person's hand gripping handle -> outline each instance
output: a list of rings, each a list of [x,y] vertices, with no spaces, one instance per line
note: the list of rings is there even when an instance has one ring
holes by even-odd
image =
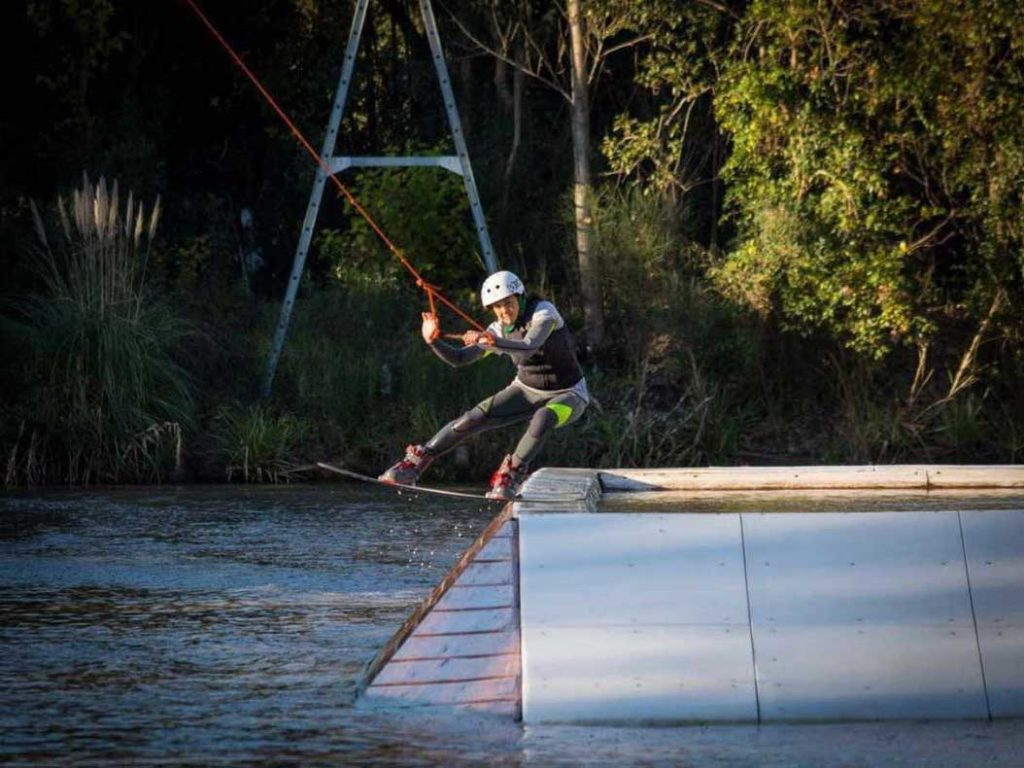
[[[495,337],[490,331],[483,331],[469,330],[462,334],[462,341],[466,347],[475,345],[490,346],[495,346]]]
[[[438,339],[441,334],[440,323],[437,315],[432,312],[424,312],[420,314],[422,319],[421,333],[424,340],[427,344],[431,344]]]

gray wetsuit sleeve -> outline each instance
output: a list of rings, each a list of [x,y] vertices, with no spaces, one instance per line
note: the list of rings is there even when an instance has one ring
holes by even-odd
[[[457,367],[470,364],[482,358],[485,354],[484,348],[476,345],[465,347],[457,347],[438,340],[429,345],[431,350],[442,360],[452,366]]]
[[[495,347],[501,350],[524,352],[531,352],[537,350],[546,342],[556,325],[556,319],[545,314],[539,321],[533,323],[522,340],[503,338],[496,338]]]

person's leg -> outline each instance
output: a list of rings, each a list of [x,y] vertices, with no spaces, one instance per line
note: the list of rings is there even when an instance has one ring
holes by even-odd
[[[578,420],[587,407],[587,402],[576,394],[569,392],[548,401],[535,411],[513,454],[513,463],[518,466],[528,467],[540,451],[545,441],[552,431],[569,425]]]
[[[512,384],[445,425],[425,444],[408,446],[404,457],[378,477],[381,481],[406,485],[414,484],[435,459],[443,455],[471,436],[481,432],[530,419],[534,408],[522,387]]]
[[[482,432],[520,422],[530,418],[534,407],[522,388],[514,384],[488,398],[446,425],[426,443],[424,447],[432,457],[438,457],[448,452],[468,438]]]
[[[535,401],[533,414],[527,429],[513,453],[506,456],[491,480],[491,488],[487,495],[493,498],[513,499],[517,496],[520,485],[525,478],[530,464],[540,451],[546,439],[552,430],[566,426],[576,421],[586,409],[587,401],[574,393],[566,393],[549,400]]]

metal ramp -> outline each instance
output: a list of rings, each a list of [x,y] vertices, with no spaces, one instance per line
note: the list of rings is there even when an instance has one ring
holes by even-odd
[[[504,629],[517,621],[521,666],[514,669],[526,723],[632,723],[787,722],[907,719],[994,719],[1024,717],[1024,467],[888,467],[876,475],[871,467],[755,470],[541,470],[528,481],[521,500],[502,513],[519,519],[492,523],[517,532],[518,589],[512,588],[519,615],[495,617]],[[687,502],[656,512],[599,511],[599,489],[706,490],[716,483],[732,489],[840,488],[1013,488],[1007,508],[973,508],[954,504],[940,510],[717,512],[687,512]],[[425,646],[410,626],[391,664],[384,658],[369,693],[407,685],[398,665]],[[451,619],[444,609],[435,617],[428,607],[406,623],[429,630]]]
[[[1019,717],[1024,715],[1024,510],[850,513],[524,515],[520,518],[524,720],[528,722],[679,721],[789,721]]]

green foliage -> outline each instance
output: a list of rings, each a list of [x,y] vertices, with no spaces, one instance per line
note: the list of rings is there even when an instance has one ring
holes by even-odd
[[[709,254],[684,234],[686,215],[681,206],[663,197],[644,194],[638,189],[624,191],[606,190],[595,206],[595,249],[601,259],[610,335],[616,348],[628,354],[633,375],[654,362],[673,377],[681,376],[688,367],[687,352],[697,350],[703,367],[711,366],[713,373],[746,370],[753,362],[750,339],[737,310],[721,300],[703,276]]]
[[[469,213],[469,204],[461,178],[441,168],[414,167],[362,170],[350,190],[396,246],[425,279],[442,286],[460,285],[479,273],[479,266],[469,257],[478,247]],[[362,217],[353,216],[346,231],[325,230],[317,238],[320,258],[328,264],[332,276],[346,285],[388,284],[408,280],[406,270]]]
[[[34,0],[25,4],[25,13],[38,32],[41,39],[49,43],[53,52],[48,70],[38,75],[37,82],[58,98],[64,100],[68,108],[65,119],[67,123],[87,123],[91,118],[86,102],[91,79],[107,68],[112,57],[123,50],[130,37],[127,32],[117,30],[112,22],[116,7],[114,0],[59,0],[55,2],[39,2]]]
[[[511,369],[504,359],[486,360],[456,371],[440,360],[423,344],[419,330],[422,297],[411,291],[379,286],[328,287],[307,297],[297,304],[275,391],[276,400],[292,412],[303,414],[311,423],[308,442],[316,444],[321,453],[370,469],[388,461],[408,443],[426,440],[445,423],[509,382]]]
[[[615,115],[610,130],[602,140],[601,151],[610,172],[620,179],[647,191],[676,198],[705,182],[709,174],[708,168],[717,138],[708,123],[709,97],[715,85],[716,72],[728,34],[727,18],[720,10],[701,3],[658,2],[625,3],[630,27],[636,30],[638,44],[633,52],[636,70],[632,84],[634,92],[631,108]]]
[[[187,376],[172,354],[188,328],[168,307],[145,290],[146,253],[158,219],[159,203],[147,215],[130,193],[125,209],[121,211],[116,181],[109,195],[104,179],[94,186],[86,178],[69,203],[57,201],[61,230],[55,241],[36,213],[43,291],[11,305],[17,313],[6,326],[29,340],[20,436],[13,446],[8,480],[34,481],[59,479],[72,483],[160,478],[181,466],[181,427],[189,422],[192,400]]]
[[[753,347],[734,309],[720,300],[700,276],[705,253],[683,235],[682,208],[664,197],[643,194],[640,189],[606,191],[595,204],[595,249],[601,259],[611,349],[617,350],[616,375],[599,377],[591,385],[600,403],[573,432],[570,445],[553,444],[547,451],[559,460],[607,466],[695,465],[733,460],[742,450],[752,410],[743,404],[755,363]]]
[[[233,406],[222,406],[213,418],[208,437],[207,458],[215,465],[223,468],[223,475],[228,482],[237,479],[246,482],[266,482],[277,483],[288,479],[288,471],[294,469],[293,459],[301,449],[306,432],[306,426],[303,421],[287,413],[277,414],[269,406],[257,405],[245,407],[237,404]]]
[[[755,1],[743,19],[739,37],[717,88],[716,115],[732,140],[732,151],[722,173],[729,183],[729,209],[740,235],[735,247],[714,273],[724,292],[763,313],[779,311],[788,326],[805,333],[823,327],[854,350],[878,359],[906,341],[922,346],[950,327],[949,319],[980,323],[994,299],[996,283],[1010,281],[1019,292],[1020,190],[1024,181],[1024,143],[1019,132],[1024,106],[1019,96],[1024,52],[1017,44],[1024,28],[1017,4],[1008,0],[963,5],[922,0],[904,5],[851,0],[825,5],[807,0],[784,4]]]
[[[659,322],[675,314],[680,284],[686,281],[690,270],[688,245],[681,236],[679,207],[662,197],[641,195],[638,190],[608,190],[594,203],[595,227],[594,248],[600,259],[606,298],[610,332],[624,334],[617,342],[647,338],[658,331]]]
[[[612,183],[595,190],[593,247],[601,261],[609,343],[587,374],[597,401],[584,420],[549,441],[542,462],[590,465],[848,461],[1019,460],[1024,453],[1024,322],[1024,138],[1024,17],[1014,1],[877,0],[710,2],[590,0],[582,5],[593,67],[588,84],[597,173]],[[322,206],[319,232],[281,362],[272,405],[254,407],[314,168],[250,85],[181,5],[99,0],[30,1],[9,14],[22,65],[10,71],[14,103],[29,103],[40,88],[47,98],[0,121],[4,185],[0,195],[0,256],[13,291],[34,296],[5,306],[0,324],[6,357],[0,436],[11,482],[140,480],[165,478],[184,456],[203,479],[281,480],[291,466],[331,456],[372,472],[508,381],[512,368],[500,357],[456,372],[430,354],[417,334],[423,298],[373,232],[340,201]],[[579,298],[573,287],[574,220],[558,208],[572,194],[565,13],[552,3],[497,4],[473,0],[438,16],[472,160],[501,260],[556,303],[578,331]],[[383,3],[368,19],[337,149],[342,154],[381,154],[447,139],[446,119],[414,3]],[[266,4],[239,0],[211,17],[311,141],[320,138],[343,54],[337,38],[351,18],[352,4],[310,0]],[[59,234],[33,276],[18,260],[32,195],[47,194],[84,159],[173,201],[160,246],[98,268]],[[357,197],[422,273],[465,307],[482,273],[470,256],[477,247],[460,179],[437,168],[347,172]],[[469,446],[473,478],[482,479],[519,435],[512,428],[487,434]],[[246,244],[263,255],[266,265],[242,284],[238,211],[245,206],[257,217]],[[459,24],[509,60],[499,64],[455,28]],[[186,430],[192,392],[200,428]],[[447,460],[435,469],[442,480],[458,470]],[[537,76],[513,78],[512,60]]]

